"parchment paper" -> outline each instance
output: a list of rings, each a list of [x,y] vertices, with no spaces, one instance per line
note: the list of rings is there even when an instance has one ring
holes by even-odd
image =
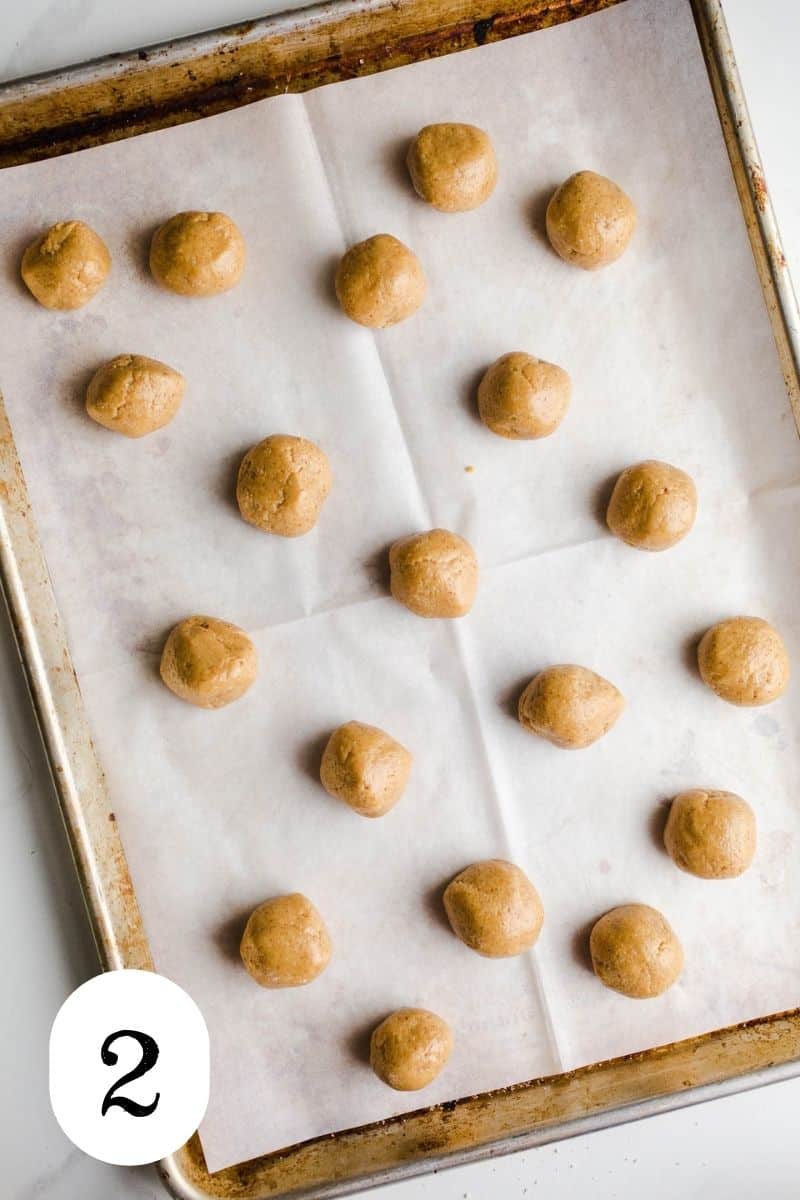
[[[211,1170],[318,1134],[670,1040],[799,1003],[800,830],[796,688],[767,710],[735,710],[705,691],[692,666],[692,642],[711,621],[744,611],[774,620],[800,662],[798,506],[799,448],[686,0],[632,0],[616,9],[535,35],[294,98],[283,98],[171,131],[4,173],[0,225],[7,278],[0,299],[4,390],[88,709],[158,967],[189,990],[207,1016],[213,1047],[212,1099],[201,1137]],[[336,484],[316,531],[292,543],[260,534],[239,520],[232,498],[235,465],[250,443],[279,430],[317,440],[331,457]],[[470,860],[510,856],[532,875],[547,908],[544,932],[533,954],[494,963],[470,954],[447,930],[440,907],[441,886]],[[157,681],[157,657],[167,627],[192,611],[219,615],[247,627],[259,646],[262,674],[247,699],[216,714],[181,705]],[[666,797],[696,784],[741,792],[758,811],[759,847],[755,866],[737,882],[703,883],[676,871],[658,841]],[[677,986],[655,1002],[633,1002],[602,988],[585,964],[585,930],[608,907],[636,899],[662,908],[685,943],[686,969]],[[543,241],[543,203],[559,180],[585,166],[616,178],[637,201],[641,224],[627,256],[595,275],[564,266]],[[155,225],[189,207],[226,210],[243,228],[250,257],[242,286],[215,300],[191,301],[160,291],[146,273],[146,247]],[[306,891],[328,920],[336,948],[329,971],[309,988],[276,993],[256,988],[236,959],[243,919],[258,901],[286,890]],[[477,605],[461,623],[421,622],[386,596],[386,545],[397,536],[437,524],[473,541],[484,571]],[[519,688],[541,666],[582,662],[617,682],[629,702],[619,726],[592,750],[568,755],[526,735],[512,717]],[[347,244],[389,230],[418,251],[430,280],[429,300],[414,320],[377,335],[348,323],[332,300],[332,266]],[[445,217],[415,199],[401,165],[403,147],[421,124],[452,118],[489,128],[502,166],[494,198],[472,214]],[[649,456],[685,467],[697,480],[701,509],[693,535],[666,555],[638,554],[613,540],[602,525],[602,498],[619,468]],[[490,436],[474,416],[478,373],[507,349],[527,349],[570,369],[575,401],[558,434],[542,443],[512,444]],[[390,817],[368,823],[328,798],[316,779],[323,739],[351,717],[384,726],[415,752],[409,792]],[[127,350],[162,358],[188,375],[185,407],[168,429],[134,444],[94,426],[82,411],[83,386],[101,361]],[[36,307],[16,280],[20,249],[43,226],[79,215],[107,238],[115,263],[107,288],[82,312],[57,315]],[[446,1072],[421,1096],[390,1093],[365,1065],[366,1034],[389,1009],[406,1003],[433,1007],[455,1027],[456,1049]]]

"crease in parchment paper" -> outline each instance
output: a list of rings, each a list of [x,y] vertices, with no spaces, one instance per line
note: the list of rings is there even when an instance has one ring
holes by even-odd
[[[57,220],[79,216],[103,234],[115,259],[108,283],[93,303],[73,314],[44,313],[16,286],[0,292],[0,315],[9,345],[31,348],[3,361],[0,378],[96,743],[157,965],[194,995],[212,1034],[212,1100],[200,1134],[210,1170],[328,1132],[643,1048],[795,1005],[800,984],[800,748],[792,719],[795,691],[763,711],[726,707],[703,686],[696,671],[695,641],[714,619],[744,611],[772,619],[799,659],[797,499],[798,445],[694,26],[686,0],[639,0],[558,28],[4,173],[0,244],[13,248]],[[299,540],[272,539],[242,523],[234,501],[234,474],[245,449],[272,432],[303,434],[327,451],[335,482],[315,530]],[[535,952],[513,960],[484,961],[452,937],[441,906],[442,887],[470,861],[509,856],[531,876],[546,910]],[[192,611],[221,616],[249,630],[259,650],[260,676],[241,702],[211,713],[181,703],[159,683],[156,659],[168,627]],[[625,258],[605,271],[588,274],[562,264],[542,237],[541,198],[570,172],[587,166],[614,177],[637,201],[640,225]],[[587,929],[602,911],[632,899],[661,908],[685,944],[685,974],[661,999],[638,1004],[600,987],[587,963]],[[760,845],[751,871],[716,885],[676,872],[659,839],[668,798],[692,785],[730,788],[756,808]],[[146,271],[145,236],[176,210],[222,209],[241,225],[249,255],[241,285],[223,297],[193,302],[158,289]],[[433,120],[466,120],[490,130],[501,163],[498,190],[481,210],[446,217],[419,201],[401,171],[399,146]],[[268,895],[300,890],[311,897],[329,924],[335,952],[325,974],[307,989],[260,990],[242,970],[236,947],[248,912]],[[385,594],[388,544],[433,524],[459,532],[475,546],[482,572],[475,607],[460,624],[419,620]],[[418,253],[430,283],[425,305],[411,320],[375,335],[346,320],[333,300],[332,268],[347,243],[385,230]],[[695,477],[701,502],[694,531],[668,554],[638,554],[604,529],[601,496],[622,467],[650,456],[676,463]],[[627,706],[615,729],[588,751],[565,753],[524,732],[514,714],[519,691],[543,665],[582,662],[620,686]],[[553,438],[522,444],[491,436],[475,414],[475,382],[490,361],[516,348],[564,365],[574,379],[572,406]],[[412,750],[415,762],[404,799],[381,821],[363,821],[319,786],[319,756],[332,728],[351,718],[382,726]],[[182,369],[188,384],[181,411],[167,428],[134,444],[87,421],[80,392],[99,363],[119,353],[144,353]],[[423,1094],[395,1095],[371,1075],[365,1056],[369,1031],[390,1009],[412,1003],[439,1010],[456,1031],[448,1069]]]
[[[403,446],[408,463],[413,475],[421,507],[425,516],[426,528],[430,520],[429,506],[412,456],[400,414],[395,403],[391,378],[381,351],[380,331],[369,330],[367,336],[371,336],[371,344],[382,375],[386,394],[391,405],[397,426],[402,436]],[[342,254],[354,241],[353,234],[345,218],[343,207],[339,202],[339,191],[333,187],[330,175],[317,137],[309,107],[306,93],[301,93],[299,99],[308,130],[320,168],[325,180],[326,187],[342,233]]]
[[[394,400],[396,384],[393,388],[392,370],[381,351],[381,330],[370,334],[386,385],[405,450],[412,467],[417,488],[425,516],[425,528],[431,528],[433,524],[430,505],[421,479],[416,471],[403,416]],[[552,1057],[551,1071],[556,1074],[561,1068],[561,1059],[553,1022],[547,1002],[546,992],[534,951],[523,960],[531,975],[532,981],[545,1021],[546,1034]],[[498,788],[491,755],[478,725],[481,751],[501,820],[502,830],[495,853],[513,861],[513,841],[509,834],[507,807]],[[309,128],[344,235],[345,246],[352,244],[359,237],[348,221],[344,207],[336,203],[338,192],[333,186],[325,162],[305,95],[303,95],[303,109],[308,121]],[[470,693],[470,700],[477,714],[477,707],[464,642],[467,634],[456,626],[455,642]]]
[[[471,665],[472,661],[468,628],[460,625],[456,629],[456,639],[470,690],[470,698],[475,709],[476,723],[480,731],[480,743],[487,770],[491,779],[493,794],[499,810],[503,826],[504,857],[509,861],[514,861],[514,850],[517,840],[514,834],[514,810],[503,790],[501,782],[496,771],[494,760],[486,741],[479,717],[479,710]],[[546,1034],[553,1061],[551,1073],[558,1073],[563,1070],[563,1061],[559,1046],[556,1024],[551,1009],[543,976],[535,947],[522,958],[530,972],[532,984],[539,1003],[545,1024]]]

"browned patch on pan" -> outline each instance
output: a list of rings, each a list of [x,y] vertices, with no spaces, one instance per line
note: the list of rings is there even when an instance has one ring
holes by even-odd
[[[68,73],[54,80],[52,90],[20,97],[14,84],[0,90],[0,167],[29,162],[187,122],[279,94],[309,90],[320,85],[361,76],[543,28],[611,6],[620,0],[464,0],[405,0],[401,3],[367,11],[355,6],[343,17],[338,11],[307,21],[299,12],[296,24],[267,19],[219,31],[218,44],[209,50],[207,37],[193,55],[191,41],[108,58],[80,83],[70,83]]]
[[[317,1139],[208,1175],[199,1140],[196,1136],[176,1156],[176,1168],[206,1196],[231,1200],[260,1200],[318,1187],[333,1180],[354,1182],[414,1160],[446,1156],[462,1150],[559,1126],[559,1136],[565,1136],[564,1123],[622,1106],[742,1075],[772,1064],[796,1060],[800,1054],[800,1011],[794,1010],[665,1046],[434,1107],[353,1130]]]
[[[759,167],[751,167],[751,174],[755,203],[760,213],[764,213],[768,198],[768,192],[763,173]]]

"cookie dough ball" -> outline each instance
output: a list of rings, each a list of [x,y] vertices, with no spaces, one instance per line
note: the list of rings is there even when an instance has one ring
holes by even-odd
[[[372,1033],[370,1045],[370,1063],[375,1074],[390,1087],[399,1091],[415,1091],[426,1087],[439,1075],[449,1058],[453,1047],[452,1033],[447,1023],[435,1013],[420,1008],[402,1008],[391,1014]]]
[[[55,224],[27,247],[23,255],[21,266],[22,279],[36,300],[48,309],[69,310],[80,308],[93,298],[105,281],[111,268],[111,256],[102,238],[82,221],[71,220]]]
[[[715,790],[695,789],[680,793],[672,802],[664,834],[665,847],[677,866],[688,873],[707,879],[724,879],[738,877],[751,865],[756,845],[756,825],[754,813],[745,801],[733,793]]]
[[[242,234],[231,218],[220,212],[189,211],[176,214],[157,230],[152,239],[150,251],[150,268],[155,279],[164,287],[184,296],[208,297],[228,291],[239,283],[245,266],[245,244]]]
[[[245,967],[255,981],[265,988],[297,987],[310,983],[322,973],[330,961],[332,950],[331,940],[322,917],[310,900],[299,892],[264,901],[249,917],[240,943],[240,954]]]
[[[624,697],[612,683],[589,669],[573,665],[559,665],[545,669],[533,678],[521,695],[518,706],[519,719],[524,728],[561,748],[570,749],[585,748],[604,736],[616,722],[624,707]]]
[[[650,551],[662,551],[675,545],[684,538],[693,526],[697,509],[697,492],[692,478],[682,470],[669,464],[654,460],[647,460],[624,469],[616,481],[607,511],[607,524],[613,534],[629,546]]]
[[[244,520],[262,530],[284,537],[296,537],[306,534],[314,527],[333,483],[328,458],[319,447],[304,438],[287,435],[272,435],[256,445],[245,455],[239,469],[236,494],[240,512]]]
[[[661,995],[676,981],[682,970],[684,961],[682,946],[665,917],[654,908],[641,904],[627,904],[609,911],[596,922],[590,934],[590,950],[594,972],[604,985],[631,998],[647,999]]]
[[[625,251],[636,226],[636,210],[631,200],[613,181],[591,171],[581,171],[568,178],[555,192],[549,203],[546,214],[546,230],[553,249],[566,261],[588,270],[600,268],[618,259]]]
[[[469,947],[485,957],[498,958],[518,955],[528,950],[538,939],[544,919],[543,907],[536,889],[522,870],[513,864],[502,860],[489,860],[473,864],[457,875],[445,889],[443,900],[448,919],[455,935]]]
[[[571,380],[567,372],[560,367],[523,352],[511,352],[500,357],[483,376],[478,391],[478,403],[481,419],[492,432],[509,439],[538,439],[552,434],[561,422],[569,406],[571,394]]]
[[[345,803],[362,816],[374,818],[384,815],[398,802],[406,786],[412,763],[412,756],[407,749],[381,729],[356,721],[351,721],[337,728],[330,737],[323,754],[320,771],[321,782],[329,794]]]
[[[416,255],[399,240],[389,234],[380,234],[352,246],[341,259],[335,278],[336,295],[343,310],[352,320],[367,327],[382,328],[394,325],[411,316],[424,303],[427,287],[424,271]]]
[[[181,621],[169,634],[162,653],[160,671],[162,680],[175,695],[201,708],[216,709],[235,701],[249,689],[257,676],[257,651],[249,637],[235,625],[212,617],[192,616]]]
[[[701,676],[708,687],[724,700],[739,706],[758,706],[767,704],[780,697],[787,688],[790,676],[790,666],[787,650],[778,632],[764,619],[753,617],[737,617],[721,621],[705,633],[698,646],[698,663]]]
[[[101,367],[95,374],[89,384],[86,395],[86,411],[92,419],[106,428],[132,438],[138,438],[162,428],[171,421],[179,409],[185,389],[185,379],[182,374],[162,362],[140,355],[120,355]]]
[[[442,212],[459,212],[473,209],[484,203],[493,192],[497,179],[497,162],[491,140],[483,130],[470,124],[454,123],[441,123],[425,126],[415,137],[408,151],[407,164],[415,191],[424,200]]]
[[[395,542],[390,550],[391,592],[394,598],[417,615],[428,618],[459,618],[469,612],[473,604],[479,579],[479,568],[475,554],[468,541],[453,533],[439,528],[428,532],[409,536]]]

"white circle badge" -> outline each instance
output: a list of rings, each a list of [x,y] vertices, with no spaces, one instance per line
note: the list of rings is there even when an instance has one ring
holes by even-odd
[[[49,1084],[52,1109],[66,1137],[87,1154],[104,1162],[121,1165],[140,1165],[157,1161],[179,1149],[198,1128],[208,1106],[210,1079],[209,1035],[203,1015],[191,997],[178,985],[155,973],[137,970],[116,970],[94,977],[75,990],[62,1005],[52,1025],[49,1048]]]

